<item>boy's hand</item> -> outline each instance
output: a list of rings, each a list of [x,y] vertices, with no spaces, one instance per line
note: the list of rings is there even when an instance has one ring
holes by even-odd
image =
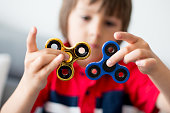
[[[133,35],[126,32],[116,32],[114,35],[115,39],[117,40],[121,40],[125,41],[129,43],[129,45],[121,49],[108,59],[107,64],[110,67],[114,65],[118,62],[123,59],[124,61],[124,63],[135,62],[141,72],[145,74],[150,74],[152,72],[156,71],[156,70],[158,67],[158,62],[160,62],[159,58],[153,53],[148,44],[143,39]]]
[[[50,73],[64,60],[64,57],[66,61],[67,60],[69,56],[65,53],[59,50],[51,49],[52,48],[47,48],[42,50],[38,50],[36,42],[36,38],[37,30],[35,27],[33,27],[28,36],[27,41],[27,50],[25,60],[25,69],[23,78],[24,80],[24,85],[25,83],[29,85],[33,88],[40,90],[44,88],[47,82],[47,78]]]

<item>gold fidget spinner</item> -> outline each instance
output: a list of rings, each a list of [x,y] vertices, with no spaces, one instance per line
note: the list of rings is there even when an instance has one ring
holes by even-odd
[[[61,40],[57,38],[53,38],[49,39],[46,43],[45,48],[53,48],[54,50],[53,46],[56,48],[54,49],[60,50],[65,52],[69,55],[69,59],[66,61],[62,61],[62,62],[59,66],[56,71],[57,71],[57,77],[62,80],[69,80],[73,77],[74,73],[73,62],[75,62],[77,60],[81,60],[85,59],[90,56],[91,51],[90,47],[86,42],[82,42],[78,43],[73,47],[65,47]]]

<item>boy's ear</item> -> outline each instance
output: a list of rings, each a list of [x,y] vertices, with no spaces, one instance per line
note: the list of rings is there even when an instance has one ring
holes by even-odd
[[[27,40],[27,52],[34,52],[38,50],[36,42],[36,40],[37,28],[36,27],[32,27],[28,35]]]

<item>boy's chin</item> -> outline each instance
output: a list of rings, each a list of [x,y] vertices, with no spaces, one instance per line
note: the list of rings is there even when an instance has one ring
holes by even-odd
[[[92,55],[90,56],[86,59],[84,60],[89,63],[94,62],[98,62],[103,58],[99,56],[101,55]]]
[[[77,61],[78,63],[81,67],[85,67],[90,63],[94,62],[98,62],[102,59],[97,56],[95,57],[91,56],[87,57],[89,58],[83,60],[79,60]]]

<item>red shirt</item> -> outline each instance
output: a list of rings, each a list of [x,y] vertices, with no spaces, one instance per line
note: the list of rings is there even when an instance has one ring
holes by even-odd
[[[99,111],[101,111],[105,113],[121,113],[122,111],[122,106],[125,104],[130,104],[134,106],[147,113],[156,112],[157,110],[155,106],[155,105],[159,91],[152,82],[147,75],[142,74],[134,63],[124,64],[122,61],[118,64],[126,66],[129,70],[130,72],[130,76],[129,80],[125,83],[121,84],[117,83],[113,80],[111,76],[107,75],[102,76],[99,80],[91,80],[86,77],[85,73],[85,69],[80,67],[76,62],[74,64],[74,68],[75,72],[73,78],[71,80],[67,81],[62,81],[58,79],[56,74],[56,70],[55,70],[50,74],[48,78],[48,82],[46,86],[40,93],[36,101],[32,110],[32,112],[35,111],[36,107],[44,107],[43,111],[46,112],[56,112],[58,111],[60,113],[65,111],[66,112],[72,112],[91,113]]]
[[[74,66],[74,75],[72,79],[68,81],[63,81],[57,78],[56,69],[49,75],[47,84],[45,88],[41,91],[35,103],[31,112],[33,112],[38,108],[42,108],[43,112],[76,113],[93,113],[93,112],[97,113],[101,112],[106,113],[122,113],[122,105],[132,105],[143,111],[147,113],[154,113],[159,112],[155,105],[159,91],[152,82],[147,75],[143,74],[139,71],[137,66],[133,63],[125,64],[122,61],[118,63],[127,67],[130,73],[130,77],[128,81],[122,84],[117,83],[113,80],[111,76],[107,75],[102,76],[99,80],[91,80],[86,77],[85,72],[85,68],[80,67],[75,61]],[[69,46],[69,43],[65,43],[65,46]]]

